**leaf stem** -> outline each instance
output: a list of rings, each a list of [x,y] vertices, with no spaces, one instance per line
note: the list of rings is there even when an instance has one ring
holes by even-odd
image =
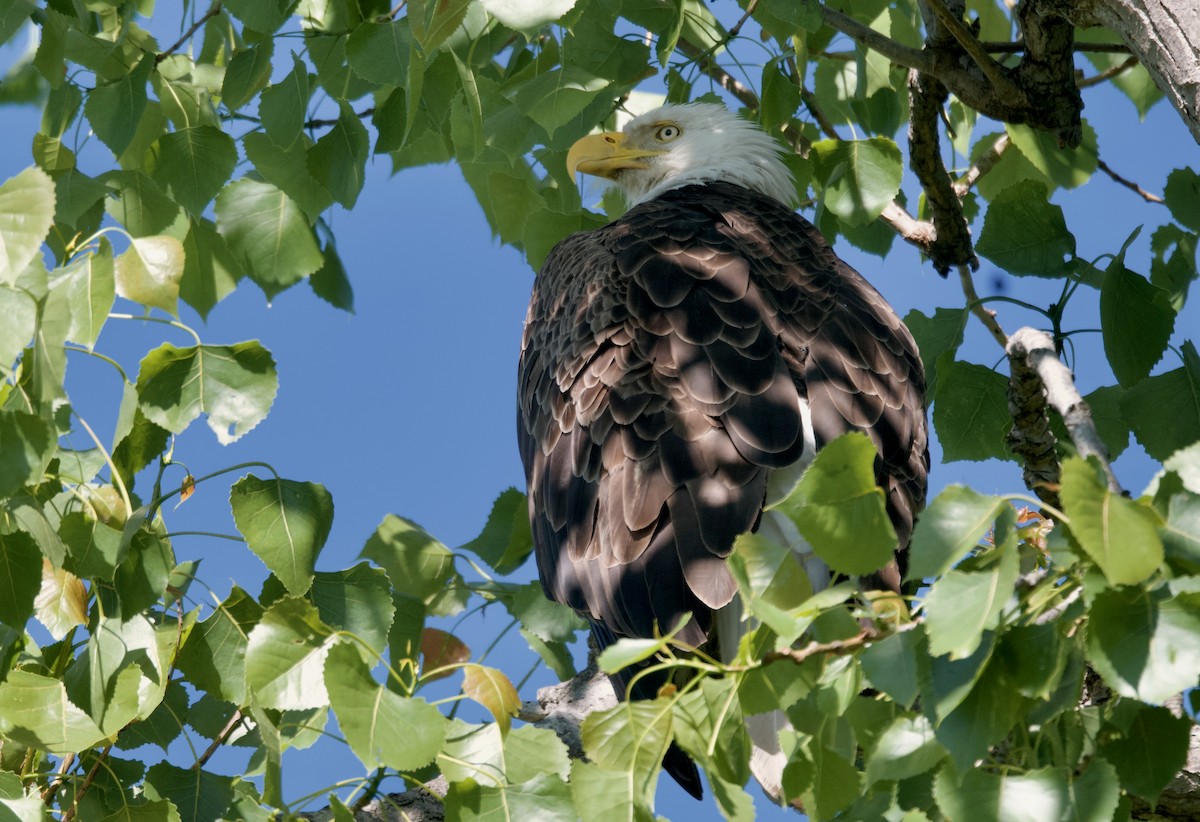
[[[135,315],[127,313],[109,313],[108,319],[137,320],[165,324],[188,332],[194,339],[198,347],[204,345],[197,332],[190,327],[180,322],[161,318],[149,315]]]
[[[180,38],[166,50],[156,55],[155,60],[156,66],[180,48],[210,19],[220,13],[223,0],[215,0],[207,12],[194,22]]]
[[[72,408],[72,415],[79,421],[103,455],[112,475],[112,480],[120,494],[125,507],[125,519],[127,520],[132,517],[134,512],[129,494],[120,472],[115,465],[111,455],[84,418]]]
[[[116,360],[87,347],[68,342],[65,345],[65,350],[69,351],[73,351],[97,358],[112,365],[118,372],[126,384],[132,384],[122,366]]]

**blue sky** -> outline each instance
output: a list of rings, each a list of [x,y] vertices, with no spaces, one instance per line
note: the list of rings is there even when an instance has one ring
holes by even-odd
[[[331,222],[355,291],[355,315],[332,309],[302,284],[268,303],[254,285],[246,282],[203,322],[186,307],[181,318],[211,344],[259,338],[277,359],[280,391],[268,419],[235,444],[223,447],[200,421],[178,439],[174,454],[198,476],[247,460],[269,461],[283,478],[320,482],[330,490],[337,510],[333,530],[317,567],[330,570],[352,566],[365,540],[388,512],[413,518],[452,548],[476,536],[496,495],[524,482],[515,444],[515,371],[524,314],[533,275],[518,252],[495,241],[473,196],[454,165],[407,170],[393,177],[386,156],[370,162],[366,188],[352,213],[336,207]],[[1161,102],[1140,125],[1130,102],[1110,89],[1085,91],[1086,113],[1100,135],[1101,156],[1119,172],[1160,194],[1172,167],[1197,164],[1200,152],[1176,114]],[[1152,206],[1098,173],[1082,191],[1056,194],[1085,259],[1116,251],[1136,224],[1147,225],[1127,260],[1132,269],[1147,274],[1149,233],[1168,218],[1163,206]],[[962,304],[957,280],[943,280],[912,249],[897,242],[886,261],[859,253],[843,241],[836,248],[891,301],[899,313]],[[256,592],[265,576],[265,568],[237,543],[181,536],[174,544],[179,559],[203,558],[201,577],[221,599],[233,582]],[[113,429],[121,387],[109,365],[74,353],[68,361],[68,384],[77,409],[102,436]],[[288,758],[284,789],[290,798],[361,770],[344,746],[324,744]],[[241,473],[204,484],[181,508],[165,511],[170,529],[234,532],[227,505],[228,487]],[[106,327],[96,348],[122,361],[132,378],[142,354],[166,340],[182,345],[189,339],[158,324],[113,320]],[[950,483],[967,483],[984,492],[1022,491],[1019,469],[1011,463],[942,463],[935,451],[930,496]],[[30,165],[30,142],[40,119],[33,107],[7,107],[0,142],[0,180]],[[985,261],[976,279],[981,294],[1003,292],[1044,304],[1057,297],[1057,289],[1005,276]],[[1135,443],[1117,464],[1118,477],[1136,494],[1149,481],[1153,467]],[[1103,362],[1096,335],[1082,345],[1077,377],[1084,392],[1113,380],[1096,367]],[[662,791],[658,812],[668,817],[707,818],[711,805],[698,806],[671,785]],[[508,620],[498,611],[468,623],[462,637],[478,652]],[[1001,357],[997,346],[973,324],[960,358],[992,365]],[[1193,302],[1177,319],[1174,343],[1200,329],[1200,313]],[[1000,321],[1009,332],[1038,318],[1011,306],[999,305]],[[1083,294],[1073,312],[1076,327],[1095,324],[1094,304],[1094,294]],[[215,759],[214,769],[232,773],[240,758]],[[498,666],[516,652],[520,639],[497,652]],[[93,153],[91,172],[103,171],[108,158]],[[1178,367],[1176,355],[1168,352],[1158,371]],[[585,204],[598,201],[599,187],[585,188]],[[516,574],[521,581],[533,577],[531,564]],[[909,200],[916,200],[917,187],[907,178]],[[209,600],[202,588],[192,588],[196,601]],[[767,804],[752,790],[761,811]]]

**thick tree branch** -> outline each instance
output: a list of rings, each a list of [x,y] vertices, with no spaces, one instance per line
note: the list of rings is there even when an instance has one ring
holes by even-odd
[[[1058,485],[1060,470],[1054,451],[1055,440],[1048,427],[1047,402],[1060,414],[1080,457],[1097,457],[1106,476],[1109,488],[1115,493],[1124,493],[1109,463],[1108,451],[1098,433],[1089,408],[1079,393],[1071,373],[1059,358],[1050,334],[1027,327],[1018,330],[1010,337],[1007,349],[1011,371],[1009,397],[1014,416],[1014,426],[1009,443],[1025,462],[1026,482],[1046,503],[1056,506],[1057,492],[1046,485]]]

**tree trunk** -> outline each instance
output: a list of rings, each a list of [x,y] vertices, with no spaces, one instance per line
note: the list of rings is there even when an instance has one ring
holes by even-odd
[[[1052,0],[1047,5],[1077,27],[1083,28],[1101,25],[1117,33],[1147,70],[1172,107],[1178,111],[1196,140],[1200,144],[1200,4],[1193,0]]]

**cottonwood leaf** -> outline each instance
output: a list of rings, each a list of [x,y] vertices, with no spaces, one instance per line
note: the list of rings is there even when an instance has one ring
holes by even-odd
[[[962,486],[949,486],[927,508],[917,522],[910,548],[910,562],[907,578],[911,580],[941,576],[978,545],[981,539],[1008,504],[1001,498],[981,495],[969,488]]]
[[[233,138],[215,126],[202,125],[182,129],[162,135],[151,149],[152,159],[151,176],[159,186],[198,218],[233,173],[238,159],[238,152]]]
[[[614,819],[621,819],[630,822],[654,822],[656,817],[650,809],[649,799],[638,789],[638,782],[629,772],[607,770],[585,759],[576,759],[571,764],[570,787],[578,818],[584,822],[609,822]]]
[[[35,616],[56,640],[62,640],[73,627],[87,624],[87,592],[81,580],[73,574],[61,568],[55,568],[48,559],[43,559],[40,588],[34,601]]]
[[[211,615],[193,628],[179,653],[178,664],[190,683],[212,695],[236,704],[245,703],[245,665],[249,634],[262,617],[264,610],[253,597],[235,585],[226,599],[217,606]]]
[[[245,660],[246,683],[262,706],[279,710],[303,710],[328,705],[329,699],[324,682],[325,658],[337,639],[332,630],[321,621],[315,607],[306,600],[294,597],[284,597],[273,604],[249,634]]]
[[[115,290],[118,295],[147,307],[160,308],[173,316],[178,316],[177,302],[184,269],[184,246],[178,239],[165,235],[134,238],[126,251],[115,259]]]
[[[243,144],[247,157],[266,181],[276,186],[303,210],[311,223],[315,223],[319,216],[333,204],[334,200],[328,189],[314,178],[307,165],[308,148],[303,140],[295,140],[289,148],[280,148],[269,135],[259,132],[252,132],[243,137]]]
[[[284,149],[291,147],[300,137],[303,131],[311,88],[307,66],[302,59],[293,52],[293,69],[283,80],[263,90],[260,96],[259,113],[267,134],[274,143]]]
[[[152,351],[142,360],[137,385],[140,407],[147,419],[177,435],[202,413],[208,414],[208,424],[222,444],[234,442],[264,419],[274,399],[278,386],[277,373],[272,355],[255,340],[228,346],[203,345],[178,348],[168,343]]]
[[[307,153],[307,166],[314,179],[326,188],[336,201],[348,209],[352,209],[365,183],[365,164],[369,149],[369,136],[359,117],[348,103],[340,102],[340,115],[336,123]]]
[[[773,507],[790,517],[814,551],[835,571],[850,575],[864,575],[879,569],[891,559],[897,544],[897,537],[886,510],[885,493],[875,482],[874,463],[879,456],[870,439],[857,431],[835,438],[821,449],[791,494]]]
[[[409,16],[397,20],[379,21],[367,20],[357,26],[346,42],[346,56],[350,68],[364,80],[382,85],[399,85],[398,79],[404,77],[407,70],[413,38],[409,25]]]
[[[1146,377],[1165,351],[1174,328],[1176,314],[1171,304],[1168,292],[1154,285],[1140,275],[1127,269],[1124,264],[1124,248],[1106,269],[1100,293],[1100,319],[1105,352],[1114,373],[1122,386],[1131,386]]]
[[[486,11],[508,28],[520,31],[531,31],[539,29],[547,23],[557,20],[574,8],[578,0],[482,0],[482,4]]]
[[[368,540],[359,557],[372,560],[386,571],[396,591],[408,595],[421,602],[429,602],[444,589],[455,573],[452,551],[413,522],[394,515],[387,515]]]
[[[453,634],[434,628],[426,627],[421,630],[420,647],[422,674],[423,681],[433,681],[447,677],[454,673],[458,665],[470,659],[471,651],[465,643]]]
[[[508,488],[494,502],[483,530],[478,537],[462,546],[461,550],[471,551],[481,558],[498,574],[508,574],[520,567],[532,551],[533,543],[529,520],[527,499],[525,495],[514,488]]]
[[[0,185],[0,284],[12,284],[38,253],[54,221],[56,199],[54,183],[46,173],[37,167],[30,167]]]
[[[8,497],[17,494],[25,484],[38,484],[54,455],[57,437],[52,425],[37,415],[17,410],[0,410],[0,496]]]
[[[822,189],[822,200],[826,208],[850,225],[863,226],[876,218],[898,193],[903,172],[902,158],[899,149],[891,139],[882,136],[858,141],[824,140],[813,143],[812,152],[815,179]]]
[[[978,461],[995,458],[1004,459],[1010,457],[1006,445],[1006,435],[1013,425],[1007,399],[1008,378],[985,366],[953,360],[953,352],[948,351],[939,358],[937,371],[940,381],[933,412],[933,422],[943,449],[943,461],[969,460]]]
[[[944,352],[955,352],[962,343],[968,312],[964,309],[936,308],[932,317],[928,317],[914,308],[904,318],[904,323],[909,329],[918,345],[926,377],[927,392],[930,397],[935,397],[938,384],[937,361]]]
[[[225,187],[217,197],[215,206],[218,230],[235,258],[245,266],[246,272],[270,298],[319,269],[323,259],[306,215],[286,194],[271,184],[243,178]]]
[[[412,33],[424,53],[431,54],[454,33],[465,17],[470,4],[469,0],[410,0],[407,18],[412,27]]]
[[[221,90],[222,101],[230,111],[236,111],[248,102],[269,83],[273,66],[273,39],[267,39],[250,47],[236,50],[226,66]]]
[[[500,727],[503,734],[507,734],[511,725],[511,717],[519,710],[521,702],[515,688],[505,674],[497,669],[477,664],[463,665],[463,691],[470,698],[485,707],[492,715]]]
[[[273,34],[287,20],[296,4],[296,0],[225,0],[225,5],[229,12],[249,28],[263,34]]]
[[[1161,523],[1152,509],[1111,490],[1098,475],[1096,467],[1074,456],[1063,461],[1061,494],[1064,509],[1071,521],[1071,532],[1085,552],[1094,560],[1112,585],[1134,585],[1150,577],[1162,565],[1164,552],[1158,529]]]
[[[1200,610],[1193,596],[1172,596],[1166,585],[1151,591],[1129,586],[1104,590],[1097,594],[1090,607],[1087,633],[1088,660],[1102,676],[1106,684],[1119,694],[1150,703],[1161,703],[1185,689],[1195,687],[1200,666],[1200,649],[1193,639],[1200,634]]]
[[[245,538],[249,547],[295,597],[307,592],[313,581],[315,561],[330,533],[334,511],[332,497],[324,487],[318,484],[277,478],[263,480],[250,473],[235,483],[230,492],[230,504],[236,526]]]
[[[14,530],[7,533],[0,533],[0,621],[19,632],[24,632],[26,623],[33,614],[35,598],[41,589],[43,561],[41,551],[32,536],[22,530]]]
[[[1200,231],[1200,175],[1191,169],[1186,167],[1173,170],[1168,176],[1164,192],[1164,199],[1174,218],[1181,224],[1195,231]]]
[[[1075,239],[1068,229],[1061,208],[1049,202],[1049,193],[1045,185],[1037,181],[1023,180],[1008,187],[997,194],[988,207],[976,251],[1010,274],[1060,278],[1064,271],[1064,258],[1075,253]]]
[[[408,698],[392,692],[375,681],[357,649],[348,643],[339,643],[330,649],[325,664],[325,682],[331,706],[350,747],[366,768],[388,767],[401,771],[416,771],[433,761],[445,739],[447,721],[438,709],[420,698]]]
[[[0,325],[0,375],[10,373],[16,359],[34,336],[37,322],[37,305],[32,296],[23,291],[0,285],[0,314],[6,321]]]
[[[61,755],[87,750],[104,739],[105,734],[91,717],[71,702],[61,680],[17,669],[8,672],[6,679],[0,686],[0,734],[16,743],[54,754]]]
[[[1122,787],[1153,805],[1164,788],[1187,763],[1190,735],[1194,722],[1187,716],[1177,717],[1167,708],[1144,705],[1140,708],[1119,737],[1110,741],[1101,748],[1102,759],[1111,763],[1120,777],[1119,783]]]
[[[924,715],[897,717],[879,736],[867,758],[866,779],[869,785],[882,780],[899,780],[914,776],[928,771],[946,755],[945,750],[937,740],[931,723]]]
[[[1096,132],[1084,118],[1081,122],[1082,132],[1082,142],[1078,146],[1071,148],[1060,146],[1055,136],[1046,131],[1038,130],[1029,126],[1009,123],[1005,127],[1009,136],[1027,160],[1056,184],[1064,188],[1075,188],[1087,182],[1098,167],[1098,152]]]
[[[1178,450],[1194,443],[1200,436],[1200,357],[1193,342],[1189,340],[1182,345],[1183,367],[1161,374],[1148,377],[1126,390],[1120,401],[1121,415],[1150,456],[1158,460],[1165,460]]]
[[[672,733],[672,699],[658,698],[652,700],[639,700],[624,702],[612,708],[591,713],[580,728],[585,751],[590,759],[604,769],[619,772],[631,783],[632,793],[642,802],[652,797],[660,763],[670,741]]]
[[[1048,819],[1058,819],[1067,804],[1067,780],[1064,772],[1058,769],[1046,768],[1017,773],[992,773],[978,769],[969,770],[959,778],[952,767],[946,766],[939,771],[934,781],[934,796],[946,817],[952,819],[969,819],[973,822],[1044,822]]]
[[[973,653],[981,640],[983,632],[997,627],[1002,609],[1012,594],[1019,572],[1018,556],[1016,550],[1002,550],[1001,557],[981,570],[968,572],[957,570],[949,571],[934,583],[925,599],[926,628],[929,639],[929,652],[936,656],[947,654],[953,659],[963,658]]]
[[[523,783],[494,785],[481,785],[472,780],[452,781],[444,801],[447,818],[469,822],[482,822],[486,820],[535,820],[539,822],[572,822],[577,819],[571,799],[568,785],[556,776],[541,774]]]
[[[155,56],[149,53],[135,67],[110,82],[101,82],[87,95],[84,110],[95,134],[112,152],[116,157],[121,157],[133,141],[147,105],[146,85],[150,78],[155,65]]]
[[[201,768],[181,768],[163,760],[148,770],[143,784],[146,796],[152,800],[168,800],[177,807],[187,809],[185,818],[192,822],[217,822],[224,817],[235,795],[235,778],[216,774]]]

